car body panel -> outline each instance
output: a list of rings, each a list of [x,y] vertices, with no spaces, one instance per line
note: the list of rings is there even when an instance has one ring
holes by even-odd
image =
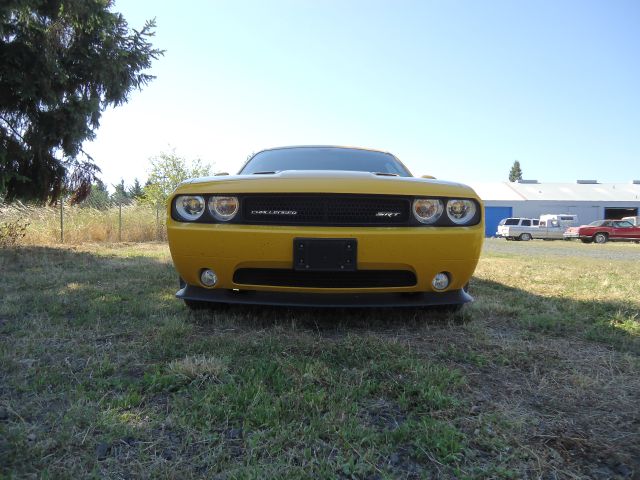
[[[177,190],[182,194],[210,192],[221,193],[328,193],[406,195],[445,196],[461,196],[471,198],[478,198],[472,188],[462,184],[431,179],[385,176],[364,172],[324,171],[288,171],[271,174],[264,174],[205,177],[188,181],[180,185]]]
[[[565,232],[564,237],[570,239],[577,238],[587,240],[594,239],[598,233],[602,233],[607,236],[607,240],[614,241],[636,241],[640,240],[640,226],[635,226],[628,221],[618,220],[612,220],[610,221],[603,221],[604,225],[584,225],[577,227],[571,227]]]
[[[569,226],[575,222],[576,216],[571,214],[542,214],[539,219],[534,219],[515,217],[502,220],[514,223],[517,219],[517,224],[508,225],[500,223],[495,236],[508,239],[518,239],[524,234],[529,234],[532,239],[559,240],[564,238],[564,233]]]
[[[432,291],[430,283],[434,275],[441,271],[449,271],[452,277],[451,288],[462,288],[468,281],[476,267],[483,243],[482,223],[471,227],[343,227],[189,224],[168,220],[168,231],[172,257],[181,277],[189,284],[199,285],[199,272],[204,268],[213,268],[219,277],[218,288],[236,289],[249,288],[257,290],[286,291],[302,290],[308,292],[321,293],[330,290],[335,293],[363,293],[369,291],[403,291],[407,292]],[[411,270],[417,275],[418,283],[412,287],[400,287],[336,289],[240,285],[233,283],[233,273],[240,268],[292,268],[293,240],[298,237],[319,238],[355,238],[358,242],[358,270]],[[452,235],[452,228],[459,230]]]
[[[501,238],[510,239],[518,239],[523,234],[529,234],[533,237],[534,230],[537,229],[537,225],[533,225],[536,219],[527,218],[513,217],[511,218],[504,219],[500,223],[497,229],[496,236]]]
[[[315,170],[290,170],[277,173],[210,177],[190,180],[179,185],[168,201],[167,230],[171,254],[177,271],[184,284],[177,296],[187,300],[235,303],[257,303],[291,305],[373,306],[406,304],[415,305],[462,304],[472,299],[464,290],[470,279],[479,259],[484,238],[484,220],[481,200],[471,188],[461,184],[431,179],[382,175],[366,172]],[[202,223],[182,221],[172,213],[173,198],[186,194],[209,195],[213,194],[230,195],[262,194],[381,195],[409,197],[463,198],[475,201],[479,209],[478,223],[468,226],[441,226],[410,224],[399,226],[350,226],[229,223]],[[294,242],[295,238],[328,239],[355,239],[357,243],[357,268],[359,272],[376,271],[384,277],[384,270],[414,272],[415,284],[391,287],[320,287],[282,286],[270,284],[237,284],[233,274],[239,269],[276,269],[293,272]],[[447,272],[451,282],[445,290],[436,291],[430,283],[438,272]],[[213,269],[217,277],[217,284],[209,289],[200,283],[202,269]],[[236,291],[253,293],[239,296],[229,293]],[[399,294],[411,294],[407,298]]]

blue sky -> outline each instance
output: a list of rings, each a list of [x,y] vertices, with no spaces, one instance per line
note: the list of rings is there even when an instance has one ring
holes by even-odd
[[[114,9],[124,14],[131,27],[140,28],[146,18],[157,18],[155,45],[167,50],[150,71],[158,77],[142,91],[133,93],[128,104],[105,112],[95,140],[85,148],[94,156],[108,184],[147,178],[148,158],[173,147],[180,156],[203,159],[218,171],[236,172],[249,153],[273,146],[307,144],[357,145],[395,153],[416,175],[430,174],[443,179],[467,182],[504,181],[514,160],[520,160],[526,178],[559,183],[584,178],[623,182],[640,178],[640,4],[637,0],[589,1],[291,1],[210,1],[164,2],[144,0],[117,0]]]

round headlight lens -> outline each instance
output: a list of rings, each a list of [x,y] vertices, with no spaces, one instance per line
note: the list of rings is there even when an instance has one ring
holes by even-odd
[[[467,224],[476,215],[476,206],[474,202],[470,200],[460,199],[452,199],[447,201],[447,215],[452,222],[459,225]]]
[[[205,201],[202,196],[192,195],[185,195],[176,197],[175,207],[178,214],[185,220],[190,221],[194,221],[200,218],[204,212],[205,208]]]
[[[441,200],[435,199],[416,199],[413,203],[413,214],[418,221],[424,224],[433,224],[439,219],[443,211],[443,204]]]
[[[239,203],[237,197],[229,196],[214,196],[209,199],[209,210],[215,219],[225,222],[229,221],[235,217],[239,209]]]

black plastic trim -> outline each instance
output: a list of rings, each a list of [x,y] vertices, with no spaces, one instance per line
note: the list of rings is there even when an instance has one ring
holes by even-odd
[[[417,279],[414,272],[407,270],[360,270],[335,272],[331,271],[301,271],[290,269],[242,268],[235,271],[233,279],[235,284],[241,285],[279,286],[309,288],[377,288],[410,287],[416,285]]]
[[[271,305],[291,307],[368,308],[413,307],[459,305],[474,301],[473,297],[463,290],[456,290],[439,293],[431,292],[403,293],[370,293],[358,294],[354,293],[342,294],[323,294],[294,292],[240,291],[221,289],[207,289],[187,284],[176,293],[176,297],[186,300],[228,304]]]

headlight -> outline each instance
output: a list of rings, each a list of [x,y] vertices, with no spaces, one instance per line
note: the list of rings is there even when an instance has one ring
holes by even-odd
[[[424,224],[431,224],[436,222],[440,217],[443,211],[443,204],[441,200],[435,199],[415,199],[413,203],[413,208],[412,208],[414,216],[418,221]]]
[[[470,200],[458,199],[452,199],[447,201],[447,208],[446,206],[447,215],[452,222],[458,225],[463,225],[469,223],[474,217],[476,213],[476,206],[474,202]]]
[[[205,208],[205,201],[202,196],[186,195],[178,196],[175,201],[175,207],[178,214],[185,220],[190,221],[194,221],[198,219],[203,215]]]
[[[215,219],[224,222],[229,221],[235,217],[239,209],[239,203],[237,197],[227,196],[214,196],[210,198],[208,203],[210,212]]]

